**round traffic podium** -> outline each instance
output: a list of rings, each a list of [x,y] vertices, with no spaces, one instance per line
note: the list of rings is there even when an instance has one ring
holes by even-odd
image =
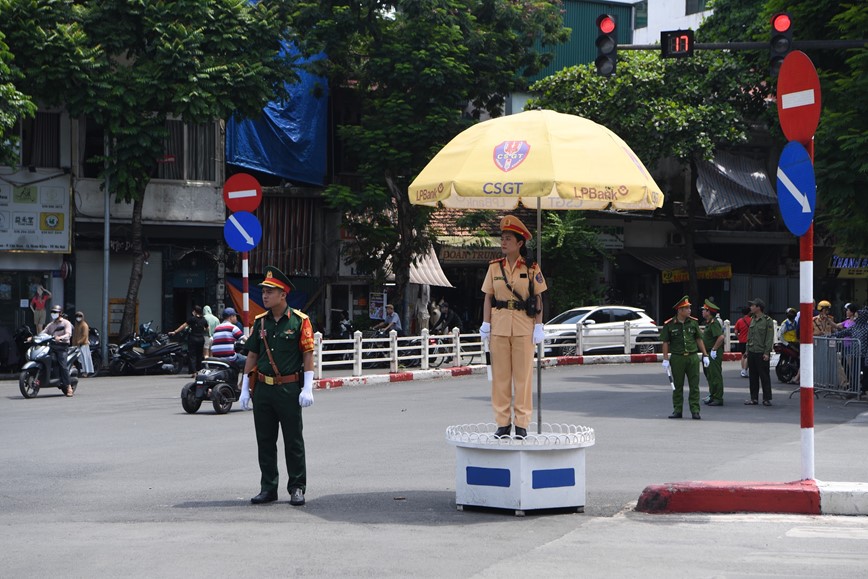
[[[585,449],[595,444],[594,429],[583,426],[543,423],[540,430],[535,422],[529,425],[527,438],[495,437],[496,423],[483,423],[449,426],[446,430],[446,441],[456,447],[456,506],[461,511],[465,505],[514,510],[517,516],[523,516],[526,510],[543,509],[574,509],[578,512],[584,512],[585,500]]]

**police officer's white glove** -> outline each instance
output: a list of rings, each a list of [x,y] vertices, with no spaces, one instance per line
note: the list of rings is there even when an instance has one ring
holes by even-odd
[[[668,359],[664,359],[662,362],[662,366],[664,369],[668,369],[670,367],[670,363]]]
[[[490,340],[490,335],[491,327],[489,322],[484,322],[481,324],[480,331],[481,339],[485,341]]]
[[[710,358],[714,361],[717,357],[717,352],[716,350],[712,350],[710,354]]]
[[[249,386],[249,376],[245,374],[242,379],[242,390],[241,395],[239,401],[243,410],[249,410],[250,395]]]
[[[313,381],[314,371],[304,371],[304,381],[302,389],[299,396],[299,403],[301,407],[308,407],[314,404],[313,391]]]
[[[702,361],[704,367],[707,368],[709,367],[710,363],[710,358],[707,356],[703,356]]]
[[[544,329],[543,328],[543,324],[539,323],[534,325],[533,336],[533,342],[535,345],[540,343],[544,341],[545,337]]]

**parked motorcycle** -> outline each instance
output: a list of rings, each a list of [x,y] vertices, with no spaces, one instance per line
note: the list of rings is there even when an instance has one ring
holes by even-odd
[[[195,381],[187,384],[181,390],[181,400],[183,409],[188,413],[196,413],[204,400],[211,400],[216,414],[224,414],[229,412],[234,402],[240,398],[241,392],[239,385],[239,378],[240,370],[232,364],[219,358],[206,358],[203,362],[203,368],[195,375]]]
[[[800,364],[800,354],[798,344],[791,344],[779,342],[774,344],[774,351],[779,354],[779,360],[775,367],[775,372],[779,381],[783,383],[788,383],[792,381],[799,372]]]
[[[150,329],[150,322],[139,327],[142,333],[129,335],[118,345],[116,354],[109,363],[109,373],[114,376],[118,375],[131,374],[166,373],[176,374],[180,372],[184,364],[184,354],[181,344],[175,342],[171,342],[166,334],[158,334]]]
[[[31,338],[31,345],[25,354],[27,360],[23,366],[19,375],[19,388],[24,398],[32,398],[38,395],[41,388],[54,386],[63,392],[65,388],[60,385],[60,368],[52,360],[50,353],[50,346],[55,342],[52,336],[45,334],[39,334]],[[74,392],[77,388],[79,375],[76,365],[79,355],[79,348],[69,347],[67,351],[66,363],[69,369],[70,385]]]

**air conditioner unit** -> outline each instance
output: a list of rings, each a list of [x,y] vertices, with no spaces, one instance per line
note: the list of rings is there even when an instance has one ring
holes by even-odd
[[[683,246],[685,242],[683,234],[679,232],[670,232],[668,235],[668,245],[673,246]]]

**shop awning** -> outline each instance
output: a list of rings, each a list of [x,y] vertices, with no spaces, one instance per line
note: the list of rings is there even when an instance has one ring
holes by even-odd
[[[656,249],[630,249],[625,252],[636,259],[660,271],[662,276],[662,283],[676,283],[688,281],[689,277],[686,258],[683,251],[673,251],[668,248],[660,248]],[[695,262],[698,279],[732,279],[731,263],[716,261],[695,254]]]
[[[409,279],[410,283],[425,285],[444,287],[454,287],[449,281],[442,270],[438,259],[432,246],[424,256],[417,257],[416,263],[410,265]],[[388,272],[387,279],[393,281],[395,277],[391,270],[391,263],[389,262],[386,267]]]
[[[721,215],[745,206],[777,204],[777,195],[767,174],[763,160],[736,155],[720,151],[715,154],[713,162],[701,161],[697,163],[697,188],[707,215]]]

